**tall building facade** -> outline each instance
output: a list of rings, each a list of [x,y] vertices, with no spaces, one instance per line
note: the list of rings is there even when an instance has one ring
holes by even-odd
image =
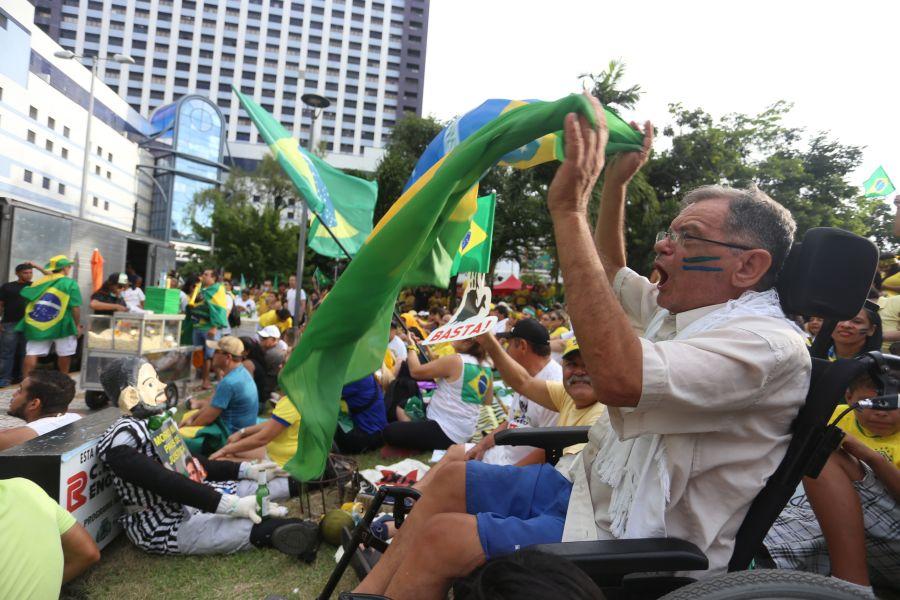
[[[407,111],[421,116],[429,6],[429,0],[34,0],[37,24],[60,44],[77,54],[105,56],[124,52],[137,60],[136,65],[103,64],[101,78],[143,116],[190,93],[209,97],[224,115],[229,148],[233,157],[254,160],[266,153],[264,144],[231,91],[232,85],[251,96],[273,114],[306,146],[309,142],[309,118],[300,99],[304,93],[317,93],[333,103],[317,121],[313,139],[329,156],[329,162],[337,166],[372,170],[397,120]]]

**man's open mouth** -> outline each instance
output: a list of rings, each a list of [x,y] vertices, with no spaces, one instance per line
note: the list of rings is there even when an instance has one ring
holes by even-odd
[[[667,282],[669,278],[668,272],[658,263],[654,263],[654,267],[659,274],[659,280],[657,284],[658,288],[662,288]]]

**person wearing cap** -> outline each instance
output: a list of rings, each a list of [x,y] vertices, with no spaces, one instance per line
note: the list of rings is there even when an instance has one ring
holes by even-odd
[[[93,293],[90,300],[90,307],[93,311],[95,315],[112,315],[116,312],[124,311],[128,311],[126,303],[122,295],[122,291],[129,285],[128,276],[123,272],[121,273],[112,273],[104,282],[100,289]]]
[[[16,280],[8,282],[0,286],[0,388],[22,381],[22,365],[25,354],[26,341],[23,333],[16,329],[19,322],[23,319],[26,305],[25,299],[20,294],[21,290],[31,285],[33,274],[33,269],[43,270],[32,262],[18,264],[15,268]]]
[[[254,338],[240,338],[244,345],[244,366],[252,376],[257,387],[259,402],[259,410],[264,411],[271,396],[277,387],[277,379],[280,369],[285,357],[285,350],[278,347],[283,343],[280,339],[281,333],[275,325],[270,325],[260,329]]]
[[[492,432],[486,436],[467,453],[469,457],[484,461],[489,464],[530,464],[544,461],[543,451],[525,446],[494,446],[494,434],[508,428],[561,426],[575,424],[562,419],[558,409],[546,407],[515,390],[509,405],[508,419]],[[547,331],[536,319],[523,319],[514,326],[511,331],[497,334],[496,338],[508,340],[506,355],[535,380],[560,383],[563,379],[563,366],[550,358],[550,339]]]
[[[225,336],[218,340],[207,340],[206,345],[213,351],[212,364],[213,368],[225,374],[216,387],[211,401],[194,413],[187,413],[181,423],[182,427],[208,426],[221,416],[230,435],[243,428],[255,425],[259,407],[258,394],[253,378],[244,366],[244,346],[239,338],[232,336]]]
[[[23,363],[23,378],[27,376],[36,365],[39,357],[47,356],[53,348],[58,356],[57,366],[61,372],[68,373],[72,356],[77,352],[77,336],[82,332],[80,307],[82,303],[82,297],[77,283],[69,275],[75,262],[63,255],[58,255],[51,258],[44,267],[45,277],[20,291],[20,295],[28,302],[23,319],[17,324],[16,329],[24,333],[26,340],[26,356]]]

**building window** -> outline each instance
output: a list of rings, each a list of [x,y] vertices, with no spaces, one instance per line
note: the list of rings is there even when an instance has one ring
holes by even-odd
[[[106,175],[107,179],[111,179],[111,173],[108,169],[106,172]]]
[[[108,153],[107,156],[108,161],[111,162],[113,161],[113,155],[110,153]]]
[[[107,211],[109,210],[109,201],[105,200],[104,201],[104,210]]]
[[[27,141],[31,143],[36,143],[36,135],[34,131],[28,130],[27,135]]]
[[[69,138],[70,134],[70,129],[68,126],[64,126],[63,129],[63,136],[67,138]]]
[[[48,116],[47,121],[47,126],[51,129],[55,129],[55,119],[53,118]]]
[[[42,182],[42,187],[49,190],[50,188],[50,179],[47,177],[43,177]]]
[[[24,170],[24,181],[28,183],[32,183],[33,179],[33,175],[32,171],[28,170]]]
[[[67,159],[68,159],[68,149],[63,147],[62,149],[61,147],[61,154],[62,158]]]
[[[95,165],[95,174],[99,176],[101,173],[101,169],[99,165]]]
[[[92,201],[94,207],[98,207],[99,203],[99,201],[98,197],[94,196],[93,197]]]
[[[62,183],[58,183],[58,193],[61,195],[65,195],[66,189],[65,185]]]
[[[30,118],[36,120],[38,117],[38,111],[35,106],[30,106],[29,113]]]
[[[97,149],[97,155],[102,157],[103,151],[102,152],[102,147],[98,146]]]

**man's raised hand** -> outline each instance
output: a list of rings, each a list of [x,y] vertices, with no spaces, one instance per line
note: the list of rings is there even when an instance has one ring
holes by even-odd
[[[606,167],[605,178],[605,184],[614,185],[626,185],[643,166],[648,160],[654,136],[653,127],[650,121],[646,121],[643,127],[643,142],[641,151],[627,152],[618,154],[612,157]],[[631,127],[638,131],[642,130],[635,122],[631,122]]]
[[[597,127],[591,126],[588,120],[582,116],[571,113],[565,117],[565,159],[558,169],[548,192],[548,207],[551,213],[569,213],[586,214],[591,192],[604,165],[608,131],[604,112],[598,100],[586,92],[595,112]]]

